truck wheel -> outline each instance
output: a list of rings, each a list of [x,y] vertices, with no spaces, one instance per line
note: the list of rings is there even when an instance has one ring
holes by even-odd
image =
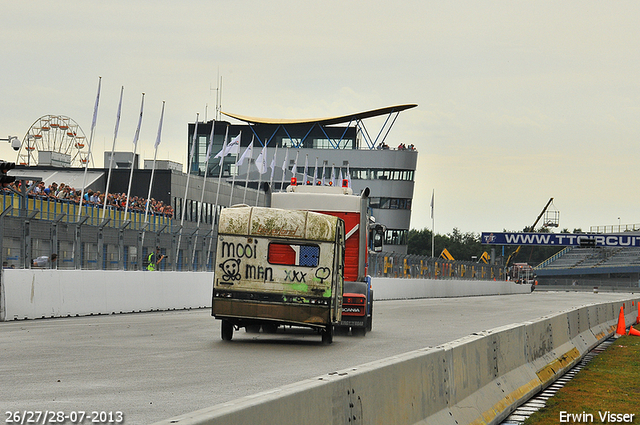
[[[227,341],[231,341],[233,336],[234,327],[232,323],[226,320],[222,320],[221,332],[221,336],[223,340]]]
[[[370,315],[366,320],[366,329],[369,333],[372,329],[373,311],[373,304],[371,304]]]
[[[333,326],[329,324],[326,328],[321,331],[322,341],[323,344],[331,344],[333,339]]]

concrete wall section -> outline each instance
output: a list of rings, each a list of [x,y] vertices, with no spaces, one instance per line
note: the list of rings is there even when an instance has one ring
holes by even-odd
[[[212,274],[204,272],[142,272],[71,270],[3,270],[0,298],[0,320],[28,319],[128,312],[197,308],[211,305]]]
[[[531,293],[531,285],[514,284],[514,282],[496,281],[442,279],[438,280],[428,279],[405,279],[372,277],[372,285],[375,300],[426,298],[438,298],[472,296],[519,294]]]
[[[620,308],[623,304],[627,324],[636,321],[639,298],[587,306],[528,322],[507,326],[471,335],[441,346],[419,350],[312,379],[163,421],[157,424],[201,425],[206,424],[245,424],[253,423],[287,425],[300,424],[385,424],[458,425],[476,423],[496,424],[500,422],[529,397],[549,385],[600,341],[614,332]]]
[[[210,307],[213,273],[201,272],[92,271],[86,270],[4,269],[0,283],[0,321],[8,320],[100,314],[206,307]],[[512,282],[480,281],[373,278],[375,300],[452,297],[486,295],[499,295],[530,292],[529,285],[518,285]]]

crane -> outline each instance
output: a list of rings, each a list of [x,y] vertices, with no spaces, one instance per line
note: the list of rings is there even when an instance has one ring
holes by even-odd
[[[533,232],[536,226],[547,210],[552,203],[554,198],[550,198],[540,214],[535,221],[532,226],[524,229],[525,232]],[[516,250],[511,253],[507,259],[504,266],[507,270],[511,261],[511,260],[515,258],[518,254],[522,247],[521,245],[516,248]],[[545,223],[545,225],[556,226],[557,228],[557,223],[551,224]]]

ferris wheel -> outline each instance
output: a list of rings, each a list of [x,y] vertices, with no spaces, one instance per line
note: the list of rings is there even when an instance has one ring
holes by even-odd
[[[85,166],[90,160],[87,139],[81,127],[71,118],[63,115],[46,115],[41,117],[32,124],[24,138],[20,150],[18,151],[17,164],[30,166],[37,165],[49,165],[53,162],[71,167]],[[41,152],[49,152],[52,154],[43,156]]]

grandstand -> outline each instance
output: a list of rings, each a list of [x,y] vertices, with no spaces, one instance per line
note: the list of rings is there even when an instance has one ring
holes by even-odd
[[[547,284],[551,285],[558,284],[563,285],[568,284],[573,285],[597,283],[601,286],[611,285],[615,286],[640,287],[640,247],[568,247],[534,268],[540,285]]]

